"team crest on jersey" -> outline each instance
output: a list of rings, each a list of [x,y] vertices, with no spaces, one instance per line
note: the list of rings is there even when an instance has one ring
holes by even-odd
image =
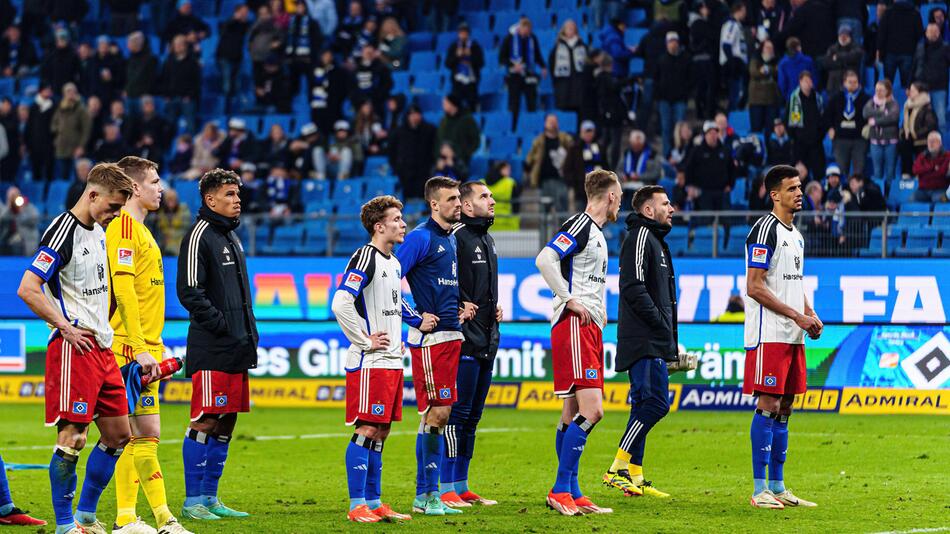
[[[449,388],[441,388],[439,391],[439,397],[442,399],[450,399],[451,397],[451,389]]]
[[[102,282],[104,279],[105,270],[102,264],[97,264],[97,273],[99,281]]]
[[[47,273],[52,266],[55,260],[52,255],[44,251],[40,251],[37,255],[32,264],[32,266],[38,269],[44,273]]]
[[[587,379],[597,379],[598,377],[598,369],[594,369],[590,368],[592,369],[586,369],[585,373]]]
[[[153,396],[142,396],[140,402],[143,407],[153,407],[155,404],[155,397]]]
[[[133,266],[133,250],[126,248],[118,248],[117,253],[117,265]]]
[[[452,264],[452,276],[455,277],[457,276],[457,265],[455,261],[453,261]]]
[[[358,273],[354,272],[350,272],[347,276],[347,278],[343,285],[355,291],[358,291],[364,279],[364,276]]]
[[[765,385],[770,387],[774,387],[776,385],[777,381],[776,377],[772,375],[767,375],[764,380]]]
[[[228,403],[228,396],[226,395],[218,395],[214,397],[215,406],[222,407],[227,405]]]
[[[754,263],[765,264],[767,263],[767,256],[768,252],[766,248],[762,247],[752,247],[750,261]]]
[[[88,406],[86,402],[76,401],[72,403],[72,411],[73,413],[82,415],[86,414],[88,410]]]
[[[801,257],[799,256],[795,256],[794,259],[795,266],[796,270],[801,270]]]
[[[385,408],[384,404],[373,404],[372,407],[372,414],[375,415],[383,415],[385,410]]]
[[[392,291],[392,299],[394,304],[398,304],[398,291],[394,289]]]

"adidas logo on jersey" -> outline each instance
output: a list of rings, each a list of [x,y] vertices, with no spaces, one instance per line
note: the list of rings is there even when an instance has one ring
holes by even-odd
[[[783,245],[781,246],[786,247],[788,246],[788,243],[785,241],[783,241]]]
[[[440,244],[437,250],[437,253],[440,253],[445,252],[445,248],[441,245]]]
[[[384,277],[388,277],[386,270],[385,272],[384,270],[381,276],[381,277],[386,278]]]
[[[82,256],[86,256],[90,254],[89,249],[84,247]]]

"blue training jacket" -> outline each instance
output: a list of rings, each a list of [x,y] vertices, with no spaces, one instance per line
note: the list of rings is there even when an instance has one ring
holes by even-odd
[[[415,309],[410,308],[404,301],[402,313],[403,321],[414,328],[418,328],[422,322],[421,313],[426,312],[437,315],[440,320],[433,332],[450,331],[462,331],[458,320],[459,302],[456,237],[449,231],[443,230],[431,217],[408,233],[396,252],[403,272],[408,281],[415,304]]]

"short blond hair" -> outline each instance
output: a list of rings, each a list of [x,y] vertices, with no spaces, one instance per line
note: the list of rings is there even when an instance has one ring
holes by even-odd
[[[118,192],[123,194],[127,200],[133,194],[133,184],[132,180],[117,163],[99,163],[90,170],[88,175],[87,182],[90,185],[100,187],[109,192]]]
[[[384,219],[386,211],[391,208],[402,209],[404,204],[395,197],[390,195],[384,195],[375,197],[361,206],[360,219],[363,226],[371,237],[374,233],[374,229],[375,225]]]
[[[144,179],[146,173],[150,170],[158,171],[158,164],[150,160],[135,156],[126,156],[117,162],[117,165],[131,178],[136,182],[141,183]]]
[[[619,185],[619,180],[616,174],[608,170],[598,169],[588,173],[585,177],[585,181],[584,186],[586,195],[589,201],[602,195],[615,184]]]

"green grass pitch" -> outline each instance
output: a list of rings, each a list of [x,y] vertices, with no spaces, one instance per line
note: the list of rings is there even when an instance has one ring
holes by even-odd
[[[658,488],[672,493],[671,499],[629,498],[602,486],[599,479],[612,459],[627,416],[611,411],[591,435],[581,466],[581,487],[598,505],[615,508],[612,515],[564,518],[545,508],[544,498],[552,483],[555,469],[553,446],[557,413],[491,409],[484,416],[472,466],[471,488],[500,502],[499,506],[471,508],[452,519],[418,516],[407,524],[354,525],[346,523],[347,495],[343,459],[349,431],[342,423],[342,410],[257,409],[240,417],[221,487],[221,496],[228,505],[254,514],[250,519],[185,524],[197,533],[299,533],[349,531],[408,532],[552,532],[556,529],[607,532],[871,532],[928,529],[950,530],[950,418],[915,416],[850,416],[831,414],[795,414],[791,420],[786,484],[802,497],[819,502],[818,509],[757,510],[750,507],[749,414],[732,412],[681,412],[670,414],[648,437],[645,471]],[[42,426],[42,406],[0,405],[0,450],[6,462],[47,464],[54,441],[53,431]],[[407,407],[405,421],[397,424],[384,452],[383,497],[399,511],[408,511],[414,491],[416,415]],[[163,432],[167,442],[159,448],[171,507],[177,512],[184,496],[180,444],[188,418],[186,406],[163,407]],[[8,472],[15,502],[46,520],[52,520],[47,473],[44,469]],[[114,488],[110,487],[103,497],[98,518],[106,524],[115,518]],[[141,493],[138,512],[149,522],[153,520]],[[28,529],[0,528],[4,532],[34,532]],[[80,461],[80,478],[87,456]]]

